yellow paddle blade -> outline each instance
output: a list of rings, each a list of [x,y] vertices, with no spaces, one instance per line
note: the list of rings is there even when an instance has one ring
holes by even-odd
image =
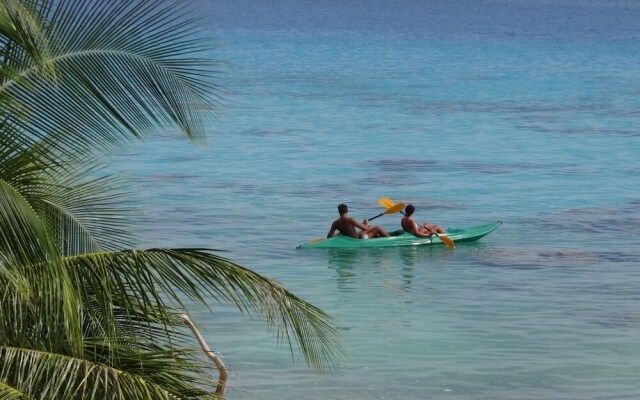
[[[445,236],[437,235],[438,238],[447,246],[453,248],[455,247],[455,244],[453,240]]]
[[[382,207],[389,208],[393,207],[395,204],[391,199],[387,198],[380,198],[379,201],[379,203]]]
[[[399,212],[403,210],[405,206],[404,203],[399,203],[387,208],[384,212],[384,214],[391,214]]]

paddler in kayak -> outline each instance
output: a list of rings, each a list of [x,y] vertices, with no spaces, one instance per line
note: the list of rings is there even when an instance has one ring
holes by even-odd
[[[418,237],[429,237],[436,233],[447,233],[437,225],[431,225],[426,222],[421,226],[419,228],[417,222],[413,218],[413,213],[415,212],[415,208],[412,204],[408,204],[405,208],[405,214],[402,219],[401,222],[402,229],[406,232],[410,233]]]
[[[362,224],[356,221],[355,219],[348,216],[348,208],[346,204],[339,204],[338,210],[340,217],[332,223],[329,233],[327,234],[327,238],[334,237],[338,230],[341,234],[355,238],[365,239],[379,237],[387,237],[390,235],[381,227],[368,225],[368,221],[366,218]],[[358,233],[356,232],[356,228],[362,230]]]

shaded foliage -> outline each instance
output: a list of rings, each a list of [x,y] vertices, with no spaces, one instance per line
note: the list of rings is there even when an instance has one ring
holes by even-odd
[[[205,141],[205,123],[216,108],[220,89],[215,83],[217,63],[207,56],[211,50],[182,2],[154,1],[81,1],[3,0],[0,6],[0,399],[208,399],[217,382],[206,373],[206,366],[192,350],[195,345],[178,316],[185,311],[185,300],[207,307],[213,302],[233,304],[248,315],[262,318],[276,330],[278,340],[297,343],[308,364],[322,371],[330,366],[338,351],[338,336],[329,315],[291,293],[280,284],[215,254],[210,249],[158,249],[136,250],[125,181],[102,173],[101,151],[130,142],[168,126],[178,127],[192,142]]]

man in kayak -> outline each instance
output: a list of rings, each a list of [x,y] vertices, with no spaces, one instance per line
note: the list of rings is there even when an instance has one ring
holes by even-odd
[[[432,225],[425,222],[422,226],[418,227],[418,225],[413,218],[413,213],[415,212],[415,208],[412,204],[408,204],[405,208],[405,214],[401,221],[401,225],[403,230],[414,235],[418,237],[429,237],[435,233],[447,233],[437,225]]]
[[[368,225],[368,221],[366,218],[361,225],[356,219],[348,217],[348,208],[346,204],[340,204],[338,207],[340,217],[332,223],[329,233],[327,235],[327,239],[335,236],[337,229],[341,234],[355,238],[365,239],[379,237],[388,237],[389,235],[384,229],[378,226],[372,226]],[[359,228],[361,230],[358,234],[355,228]]]

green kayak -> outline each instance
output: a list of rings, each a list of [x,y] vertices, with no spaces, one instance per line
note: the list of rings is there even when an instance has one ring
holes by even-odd
[[[326,239],[314,240],[297,247],[301,249],[328,248],[366,248],[412,246],[442,244],[442,241],[434,235],[429,238],[419,238],[401,230],[399,231],[390,232],[390,237],[367,239],[355,239],[348,236],[339,235]],[[499,221],[494,223],[464,228],[453,229],[449,232],[441,235],[445,235],[456,243],[475,241],[487,235],[500,226],[503,222]]]

